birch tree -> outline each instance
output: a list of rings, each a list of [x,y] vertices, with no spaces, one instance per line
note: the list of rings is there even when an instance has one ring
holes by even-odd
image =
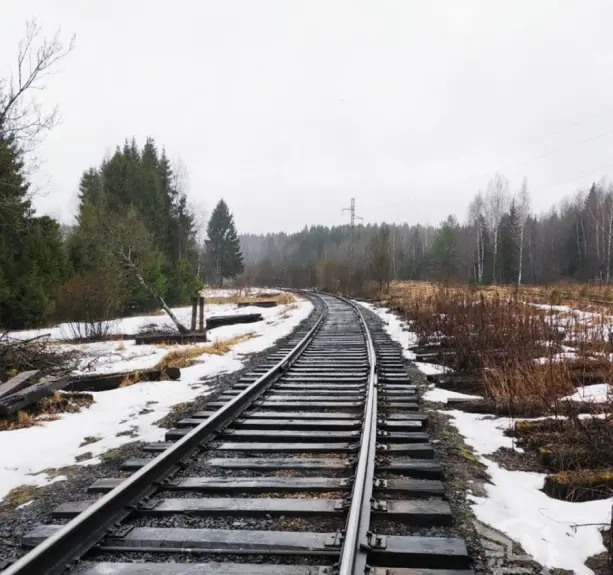
[[[524,178],[516,203],[517,209],[519,228],[519,234],[518,241],[519,251],[518,274],[517,283],[518,289],[521,285],[522,280],[523,264],[524,240],[526,222],[529,216],[530,206],[530,198],[526,179]]]
[[[485,254],[484,237],[484,231],[483,226],[485,207],[482,191],[480,189],[469,206],[469,225],[475,228],[476,242],[476,280],[478,284],[483,284],[483,279]]]
[[[485,213],[493,240],[493,250],[492,283],[496,284],[496,264],[498,256],[499,236],[500,223],[503,216],[508,207],[509,201],[509,194],[508,190],[509,186],[508,180],[503,176],[497,173],[494,177],[488,184],[485,201]]]

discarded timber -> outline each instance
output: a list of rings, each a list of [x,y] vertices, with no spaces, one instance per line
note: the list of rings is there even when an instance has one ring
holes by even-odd
[[[136,345],[169,343],[184,344],[199,342],[207,342],[207,336],[206,331],[202,332],[195,332],[182,334],[178,332],[145,334],[135,336]]]
[[[257,301],[253,302],[238,302],[237,306],[240,308],[253,306],[263,308],[269,308],[276,307],[278,304],[274,301]]]
[[[0,399],[0,416],[9,416],[51,395],[55,392],[64,389],[71,383],[71,377],[63,377],[50,381],[43,381],[27,388]]]
[[[101,374],[77,376],[73,380],[65,389],[69,391],[105,391],[118,388],[127,378],[132,378],[136,381],[178,380],[181,374],[179,368],[173,367],[168,367],[162,370],[156,369],[150,369],[108,374]]]
[[[27,387],[40,371],[38,370],[31,370],[20,373],[6,382],[0,385],[0,398],[3,398],[13,394]]]
[[[222,316],[212,316],[206,319],[206,325],[207,329],[212,329],[224,326],[245,323],[252,323],[264,320],[263,319],[262,315],[258,313],[252,314],[238,314]]]

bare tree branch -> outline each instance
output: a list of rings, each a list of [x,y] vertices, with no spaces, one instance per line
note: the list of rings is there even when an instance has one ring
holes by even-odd
[[[0,83],[0,130],[14,138],[24,151],[31,151],[35,146],[41,133],[54,127],[58,120],[57,106],[47,113],[32,93],[44,90],[44,80],[55,73],[58,63],[75,48],[75,35],[65,46],[60,39],[60,29],[51,38],[41,37],[42,31],[35,20],[29,20],[26,24],[25,37],[19,42],[16,69],[9,81],[3,79]]]

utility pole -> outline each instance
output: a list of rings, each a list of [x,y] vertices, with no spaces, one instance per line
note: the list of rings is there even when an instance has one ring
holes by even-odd
[[[355,215],[355,198],[351,197],[350,207],[348,208],[343,208],[342,210],[343,212],[348,211],[350,212],[350,222],[351,228],[354,228],[356,219],[358,220],[362,220],[363,218]]]
[[[362,220],[361,216],[356,216],[355,211],[355,198],[351,197],[350,208],[343,208],[342,212],[349,211],[350,213],[350,235],[348,259],[349,259],[348,272],[348,284],[349,290],[353,290],[353,284],[355,252],[355,220]]]

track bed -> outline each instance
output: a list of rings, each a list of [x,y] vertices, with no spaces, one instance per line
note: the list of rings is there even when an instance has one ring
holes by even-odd
[[[144,446],[142,457],[126,460],[122,467],[130,477],[103,478],[90,485],[90,499],[64,503],[55,509],[49,522],[36,528],[25,537],[23,544],[34,549],[5,571],[5,575],[72,572],[84,575],[232,574],[309,575],[368,573],[380,575],[405,575],[442,570],[459,575],[470,572],[470,561],[464,542],[457,536],[443,486],[443,477],[429,441],[426,416],[419,411],[418,391],[407,376],[401,348],[390,340],[378,319],[343,299],[322,295],[324,314],[312,330],[296,334],[287,345],[271,354],[266,362],[241,378],[233,387],[167,432],[165,442]]]

